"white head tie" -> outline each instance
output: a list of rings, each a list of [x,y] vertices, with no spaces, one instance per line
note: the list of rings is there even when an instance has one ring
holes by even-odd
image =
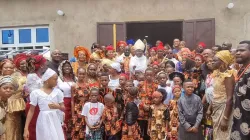
[[[42,80],[43,82],[46,81],[54,75],[57,73],[53,70],[49,68],[48,68],[44,74],[43,73]]]

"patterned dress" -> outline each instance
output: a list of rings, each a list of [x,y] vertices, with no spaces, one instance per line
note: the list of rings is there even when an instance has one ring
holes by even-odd
[[[240,78],[237,82],[235,88],[235,92],[234,96],[235,100],[234,102],[233,119],[233,123],[231,135],[231,140],[250,140],[250,67],[248,67],[248,68]],[[243,71],[243,69],[242,69],[238,72],[238,76],[240,76]]]
[[[150,106],[151,111],[150,116],[149,130],[148,130],[150,137],[151,140],[161,140],[165,139],[167,133],[166,130],[167,121],[171,120],[170,119],[169,111],[166,105],[163,105],[156,109],[154,104]]]
[[[74,101],[74,115],[71,121],[70,122],[70,127],[72,128],[71,137],[72,135],[72,140],[80,140],[85,138],[85,129],[86,123],[84,117],[81,116],[82,108],[84,105],[88,100],[89,96],[89,92],[87,88],[85,87],[81,87],[78,85],[77,84],[75,92],[72,98]]]
[[[178,140],[178,131],[179,123],[178,110],[177,101],[175,100],[170,100],[169,104],[170,118],[169,126],[170,126],[169,130],[170,134],[170,140]]]

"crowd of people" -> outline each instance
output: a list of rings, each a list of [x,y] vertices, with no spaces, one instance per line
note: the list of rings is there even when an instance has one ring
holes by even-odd
[[[242,41],[234,49],[231,43],[225,41],[222,45],[208,46],[202,42],[198,43],[197,48],[192,51],[186,46],[184,41],[174,39],[172,47],[158,40],[153,47],[139,39],[135,42],[131,40],[118,42],[116,48],[110,45],[101,47],[98,43],[93,43],[90,51],[85,47],[77,45],[74,49],[74,57],[69,60],[62,60],[62,52],[56,48],[51,54],[51,60],[46,60],[43,56],[36,54],[17,54],[13,60],[9,59],[3,60],[0,65],[1,76],[0,81],[0,140],[103,140],[224,140],[250,140],[250,41]]]

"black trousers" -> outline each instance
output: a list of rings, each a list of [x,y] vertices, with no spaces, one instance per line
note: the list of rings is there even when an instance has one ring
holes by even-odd
[[[143,140],[150,140],[150,138],[148,134],[147,135],[148,127],[148,121],[146,120],[138,120],[138,123],[140,127],[142,138],[143,136]]]

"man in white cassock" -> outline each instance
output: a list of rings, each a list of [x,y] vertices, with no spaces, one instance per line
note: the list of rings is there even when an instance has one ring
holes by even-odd
[[[135,71],[140,71],[145,72],[145,71],[147,68],[147,59],[145,55],[144,54],[145,44],[139,39],[135,42],[134,46],[135,52],[135,56],[130,59],[129,68],[131,73],[134,74]]]

